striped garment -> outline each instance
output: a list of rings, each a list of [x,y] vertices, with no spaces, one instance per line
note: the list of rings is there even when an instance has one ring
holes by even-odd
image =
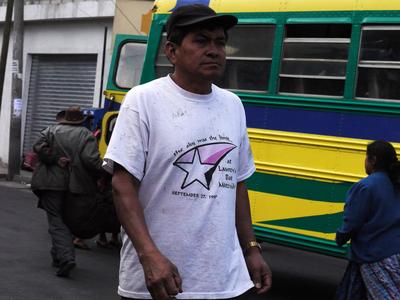
[[[362,277],[368,292],[368,300],[400,300],[400,253],[391,256],[380,261],[372,263],[363,263],[360,268]]]

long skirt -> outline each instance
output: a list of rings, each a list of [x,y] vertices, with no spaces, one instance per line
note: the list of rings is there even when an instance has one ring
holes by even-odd
[[[360,267],[361,275],[367,290],[368,298],[370,300],[400,300],[400,253],[391,256],[380,261],[372,263],[363,263]]]

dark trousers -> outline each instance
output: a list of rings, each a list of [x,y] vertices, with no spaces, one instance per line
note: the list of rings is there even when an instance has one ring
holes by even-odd
[[[65,193],[61,191],[44,190],[40,192],[40,206],[46,211],[49,227],[48,231],[51,237],[52,244],[51,253],[54,262],[63,263],[67,261],[75,261],[75,251],[73,243],[73,237],[69,229],[64,223],[62,218],[63,204],[65,197]]]

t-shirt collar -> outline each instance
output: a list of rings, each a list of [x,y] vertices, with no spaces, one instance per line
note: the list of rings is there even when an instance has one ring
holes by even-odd
[[[215,92],[214,89],[214,85],[212,85],[212,89],[210,93],[208,94],[198,94],[190,92],[182,88],[173,81],[170,74],[166,76],[168,84],[173,88],[181,95],[185,98],[191,101],[204,102],[206,102],[211,101]]]

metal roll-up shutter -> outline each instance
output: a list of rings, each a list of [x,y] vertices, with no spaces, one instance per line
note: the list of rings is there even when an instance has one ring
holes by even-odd
[[[96,74],[97,55],[32,55],[32,61],[28,95],[24,140],[24,145],[23,149],[24,153],[31,151],[33,144],[36,140],[40,131],[50,125],[55,123],[55,117],[58,112],[71,106],[77,105],[83,108],[93,107],[93,103]]]

